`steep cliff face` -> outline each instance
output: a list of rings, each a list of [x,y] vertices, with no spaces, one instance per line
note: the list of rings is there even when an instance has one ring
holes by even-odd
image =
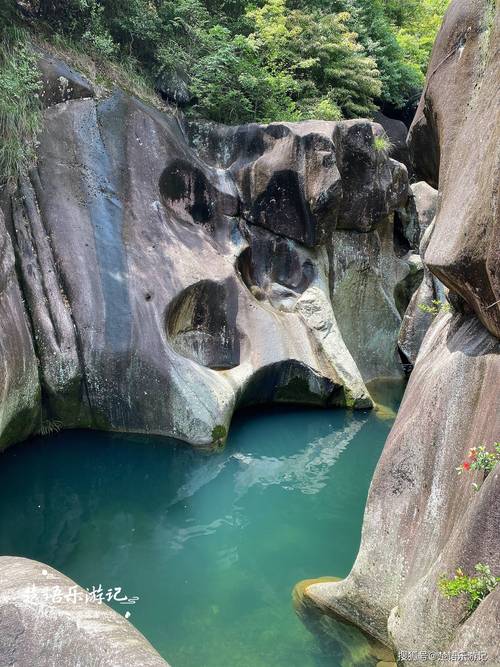
[[[453,311],[437,315],[425,337],[399,413],[374,476],[366,508],[360,552],[350,575],[340,583],[317,583],[306,588],[308,598],[322,609],[352,622],[398,651],[415,651],[411,660],[400,659],[400,665],[440,664],[428,654],[440,651],[484,651],[491,665],[500,664],[498,635],[499,589],[488,596],[465,622],[467,599],[446,600],[437,589],[440,575],[451,576],[459,566],[471,575],[477,563],[488,564],[495,573],[500,572],[500,472],[490,473],[476,493],[469,479],[457,476],[456,467],[466,458],[469,449],[483,444],[491,447],[500,433],[498,310],[498,284],[499,222],[498,203],[499,181],[498,143],[500,127],[499,80],[500,10],[488,1],[455,0],[450,7],[437,41],[420,110],[410,135],[414,156],[428,148],[417,163],[422,174],[430,174],[429,156],[439,155],[439,200],[436,221],[428,228],[423,242],[424,260],[429,270],[449,287]],[[434,289],[424,281],[421,289]]]
[[[32,392],[42,392],[31,398],[23,431],[15,438],[0,432],[2,445],[36,430],[30,423],[58,421],[65,427],[87,427],[168,435],[199,445],[211,445],[215,426],[227,428],[235,407],[253,402],[282,401],[367,408],[373,404],[364,383],[376,377],[402,375],[397,349],[398,328],[413,290],[411,252],[418,242],[418,225],[411,201],[406,168],[375,148],[374,135],[382,129],[369,121],[284,123],[235,127],[195,126],[151,108],[119,91],[105,99],[96,99],[91,85],[56,59],[42,59],[47,106],[36,166],[3,204],[9,236],[3,235],[5,245],[14,247],[19,285],[13,277],[13,290],[22,290],[26,311],[17,303],[25,330],[14,342],[33,363]],[[18,366],[22,358],[11,353],[12,373],[27,382],[27,374]],[[2,410],[11,420],[18,417],[4,398]]]

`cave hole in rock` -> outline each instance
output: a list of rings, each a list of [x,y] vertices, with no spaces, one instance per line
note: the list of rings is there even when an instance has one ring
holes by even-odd
[[[264,190],[254,200],[251,204],[249,214],[249,221],[255,224],[260,225],[286,237],[292,238],[304,243],[314,243],[317,231],[314,217],[311,212],[310,207],[304,195],[304,185],[299,174],[293,170],[283,170],[275,173],[271,176]],[[244,190],[249,187],[244,183]]]
[[[264,404],[283,403],[318,406],[337,405],[341,404],[343,400],[343,387],[327,377],[321,375],[303,362],[294,359],[290,359],[270,364],[256,371],[248,381],[238,401],[238,407],[245,407]]]
[[[223,370],[235,367],[240,364],[240,341],[241,335],[236,325],[238,306],[237,286],[233,280],[222,282],[203,280],[188,287],[174,300],[167,312],[166,330],[171,346],[180,354],[202,365],[215,370]]]

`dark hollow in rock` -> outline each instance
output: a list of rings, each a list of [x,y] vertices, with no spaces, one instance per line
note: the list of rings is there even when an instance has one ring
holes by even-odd
[[[269,403],[286,403],[307,404],[321,406],[332,405],[342,394],[342,387],[336,384],[330,379],[320,375],[307,365],[294,359],[274,363],[260,369],[253,375],[244,389],[238,403],[240,407],[245,406]]]
[[[236,367],[240,362],[240,336],[236,323],[238,309],[237,290],[233,280],[220,283],[208,280],[203,280],[185,289],[174,301],[167,314],[167,333],[172,347],[180,354],[206,367],[216,370],[222,370]]]
[[[397,257],[402,258],[412,249],[412,245],[405,232],[405,227],[404,216],[396,210],[394,214],[393,237],[393,241],[394,251]]]
[[[307,244],[313,245],[316,241],[314,234],[315,227],[309,205],[304,196],[304,189],[297,172],[292,170],[282,170],[272,175],[266,188],[256,200],[250,210],[249,219],[253,223],[268,227],[272,220],[273,232],[295,238]]]
[[[194,221],[203,224],[211,221],[215,208],[216,196],[216,190],[209,182],[205,175],[200,169],[184,160],[180,159],[174,161],[163,171],[159,185],[164,204],[169,208],[180,214],[187,213]]]
[[[273,287],[279,285],[294,295],[302,294],[309,287],[315,276],[316,271],[310,259],[303,257],[293,241],[280,237],[256,233],[252,238],[251,245],[242,252],[237,261],[237,268],[243,281],[254,295],[257,288],[265,293],[272,291]]]

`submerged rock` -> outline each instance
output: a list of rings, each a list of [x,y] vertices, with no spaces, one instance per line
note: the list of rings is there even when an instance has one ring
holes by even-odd
[[[105,604],[89,599],[89,594],[71,580],[52,568],[39,562],[23,558],[5,556],[0,558],[0,664],[5,665],[15,665],[19,667],[42,667],[78,665],[82,667],[116,667],[120,665],[135,665],[145,667],[169,667],[145,638],[124,618]]]
[[[283,401],[366,408],[373,404],[364,383],[376,377],[402,375],[397,352],[397,334],[407,302],[412,261],[406,255],[415,243],[415,217],[402,215],[411,200],[406,168],[374,147],[375,125],[367,121],[283,123],[232,127],[188,124],[117,91],[110,98],[59,100],[46,111],[36,166],[3,205],[17,264],[38,367],[43,406],[42,423],[172,436],[200,446],[212,446],[214,427],[227,429],[235,407],[249,402]],[[30,432],[29,422],[25,422],[20,438]],[[0,443],[15,439],[1,434]]]

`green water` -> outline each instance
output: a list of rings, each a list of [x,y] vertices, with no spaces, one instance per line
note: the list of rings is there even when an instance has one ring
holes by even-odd
[[[208,457],[165,441],[88,432],[65,432],[49,438],[36,439],[5,451],[0,460],[0,503],[3,515],[0,530],[0,553],[30,557],[52,565],[86,587],[121,587],[126,595],[140,597],[134,606],[112,605],[121,613],[131,612],[130,619],[174,667],[304,667],[337,664],[336,659],[322,654],[319,644],[296,617],[291,602],[292,587],[301,579],[326,575],[343,576],[350,570],[358,549],[363,511],[370,480],[392,422],[389,411],[360,413],[296,409],[279,409],[236,415],[225,452]],[[384,404],[397,408],[400,387],[385,396]]]

